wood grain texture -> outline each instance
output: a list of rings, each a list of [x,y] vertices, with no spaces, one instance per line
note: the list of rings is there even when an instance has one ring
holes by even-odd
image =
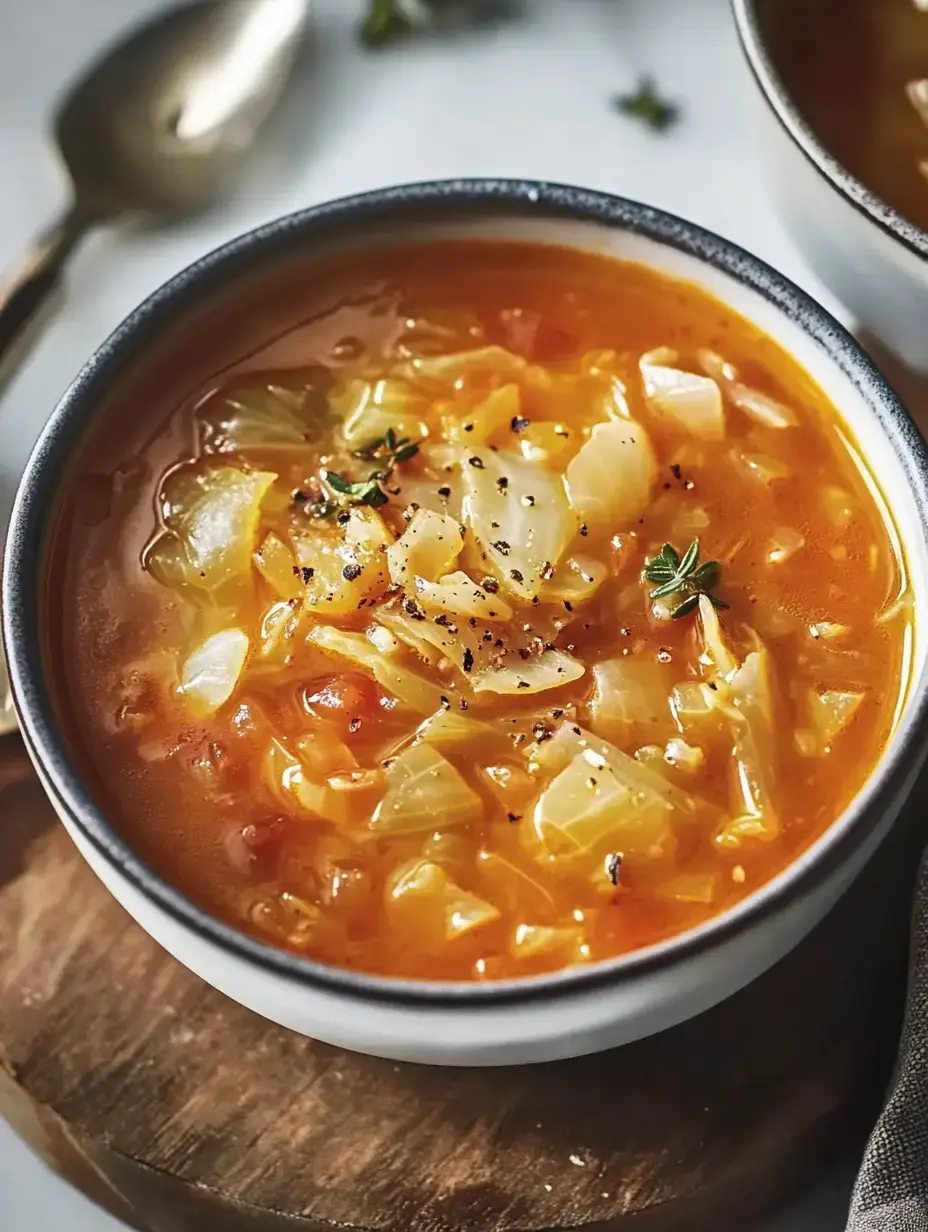
[[[923,835],[925,787],[904,824],[839,907],[793,955],[728,1003],[664,1035],[597,1057],[521,1069],[448,1070],[400,1065],[345,1053],[271,1026],[205,986],[166,955],[135,926],[84,866],[31,776],[23,779],[22,753],[14,737],[0,751],[0,1109],[61,1173],[143,1232],[329,1232],[335,1228],[383,1232],[526,1232],[539,1229],[632,1229],[636,1232],[718,1232],[780,1199],[828,1154],[864,1139],[889,1073],[903,995],[908,896]]]

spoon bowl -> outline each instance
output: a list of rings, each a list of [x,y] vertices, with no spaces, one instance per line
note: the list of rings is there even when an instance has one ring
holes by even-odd
[[[55,122],[56,139],[72,180],[78,211],[98,221],[140,213],[161,218],[189,214],[207,208],[227,192],[283,90],[297,52],[306,12],[306,0],[200,0],[154,19],[92,65],[62,101]]]

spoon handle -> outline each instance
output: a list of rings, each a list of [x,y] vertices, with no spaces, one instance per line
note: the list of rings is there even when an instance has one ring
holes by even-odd
[[[4,284],[0,284],[0,394],[15,375],[52,314],[62,282],[62,272],[68,257],[78,241],[94,222],[91,218],[73,206],[47,231],[35,243],[19,270]]]

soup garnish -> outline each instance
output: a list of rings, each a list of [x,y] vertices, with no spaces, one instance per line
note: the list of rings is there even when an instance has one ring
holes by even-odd
[[[778,345],[702,291],[639,266],[547,246],[450,241],[320,261],[251,315],[204,329],[195,372],[168,356],[159,371],[188,392],[143,388],[91,442],[65,493],[49,573],[64,615],[50,636],[73,743],[109,816],[153,867],[216,914],[273,943],[330,963],[410,978],[489,979],[529,975],[622,954],[708,921],[789,865],[838,816],[865,781],[887,743],[905,690],[911,617],[904,565],[880,497],[833,406]]]

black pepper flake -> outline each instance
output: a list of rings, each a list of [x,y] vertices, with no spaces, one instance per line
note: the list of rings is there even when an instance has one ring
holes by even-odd
[[[471,432],[474,426],[473,423],[468,423],[464,425],[464,432]]]
[[[530,652],[524,648],[520,648],[518,652],[520,657],[524,660],[528,660],[530,657]]]
[[[631,635],[631,629],[627,627],[620,628],[620,635],[627,637]]]
[[[488,630],[484,632],[482,641],[489,642],[493,640],[493,634]]]
[[[443,613],[435,618],[435,624],[442,626],[447,626],[450,624],[449,617]]]
[[[293,575],[299,577],[301,574],[301,567],[294,565],[292,568]],[[200,576],[203,576],[202,572]]]
[[[573,726],[572,731],[578,736],[582,736],[582,732],[579,726]]]
[[[509,571],[509,575],[512,580],[518,583],[523,582],[523,574],[517,569],[513,569]]]
[[[463,698],[459,700],[459,709],[462,711],[466,711],[468,708],[468,701]]]
[[[450,498],[451,494],[451,488],[448,486],[443,486],[438,489],[438,495],[444,499]]]
[[[477,624],[477,620],[476,617],[471,617],[468,622],[468,623],[471,628],[475,628]],[[490,615],[492,616],[494,613],[491,612]]]
[[[314,575],[314,568],[305,566],[301,568],[301,574],[304,584],[307,584]]]
[[[514,745],[518,746],[525,742],[526,737],[524,733],[514,733],[511,737],[513,741]]]
[[[549,726],[543,722],[540,721],[533,724],[532,731],[535,736],[537,741],[541,743],[552,738],[553,734]]]
[[[350,720],[349,725],[349,731],[353,733],[358,731],[361,725],[361,718],[355,717]]]
[[[336,520],[339,525],[344,526],[350,521],[351,517],[350,511],[346,510],[343,510],[338,513]]]
[[[357,564],[350,564],[345,566],[342,571],[343,578],[347,581],[353,581],[360,577],[362,570],[361,566]]]
[[[528,428],[531,422],[528,418],[516,416],[511,419],[510,427],[512,432],[517,433],[521,432]]]
[[[540,575],[543,580],[547,581],[554,577],[555,569],[551,562],[545,562]]]
[[[588,534],[588,527],[586,523],[582,523],[579,528],[579,532],[581,536],[586,537]]]
[[[551,710],[551,717],[555,719],[560,719],[565,713],[564,708],[556,707]]]
[[[573,611],[573,606],[570,601],[564,600],[563,605],[566,611],[571,612]]]
[[[623,857],[621,853],[615,852],[608,855],[606,862],[606,871],[613,886],[618,886],[620,882],[620,876]]]
[[[464,650],[462,662],[462,667],[464,671],[469,673],[472,669],[474,661],[474,654],[470,648],[465,648]]]
[[[522,689],[526,689],[531,687],[529,683],[530,682],[522,681],[521,680],[517,682],[517,688]]]
[[[657,660],[662,663],[667,663],[672,661],[672,654],[666,647],[660,647],[657,653]]]
[[[521,497],[521,503],[526,507],[533,507],[535,504],[535,499],[533,495],[529,494],[526,494]]]
[[[510,811],[507,814],[508,821],[511,823],[515,823],[521,820],[522,815],[514,813]]]
[[[497,638],[494,644],[495,648],[500,649],[504,648],[504,643],[502,638]]]
[[[450,710],[451,706],[450,700],[445,696],[441,694],[440,701],[441,707],[446,710]]]
[[[671,472],[676,479],[679,480],[682,478],[682,469],[680,464],[672,464],[670,468]]]
[[[293,501],[300,503],[304,503],[309,499],[309,495],[305,492],[299,489],[293,491],[292,496]]]
[[[484,469],[484,461],[478,456],[473,456],[468,459],[468,464],[476,469]]]
[[[500,493],[504,493],[509,485],[509,481],[507,477],[503,476],[496,481],[496,487]]]
[[[406,598],[403,603],[403,608],[409,616],[416,620],[424,621],[426,617],[414,600]]]
[[[664,491],[665,490],[669,490],[672,486],[670,482],[669,481],[665,481],[662,486]]]
[[[503,555],[508,556],[510,552],[510,544],[504,540],[498,540],[493,543],[492,547]]]

